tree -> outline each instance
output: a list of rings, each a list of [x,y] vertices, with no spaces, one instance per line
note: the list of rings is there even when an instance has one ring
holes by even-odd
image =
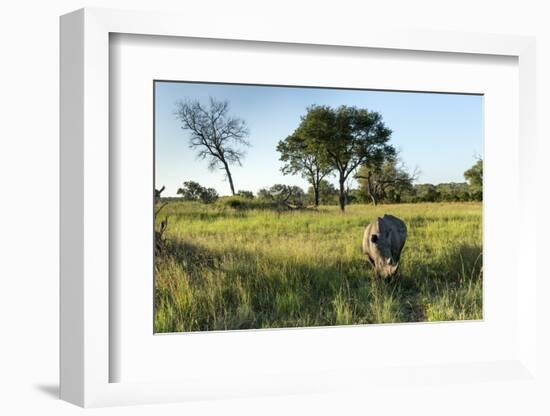
[[[272,201],[273,199],[273,198],[268,188],[261,188],[257,193],[257,197],[259,200],[266,201]]]
[[[361,188],[371,200],[372,204],[376,206],[381,200],[385,199],[394,202],[400,202],[401,196],[404,192],[411,190],[413,182],[418,176],[417,169],[410,174],[398,157],[393,155],[388,157],[381,163],[376,160],[370,163],[369,162],[361,166],[356,176],[359,182]]]
[[[483,162],[480,157],[475,164],[470,168],[464,172],[464,177],[468,182],[471,194],[473,199],[481,201],[483,197]]]
[[[439,194],[435,185],[431,184],[418,184],[414,186],[415,202],[436,202],[439,198]]]
[[[267,189],[263,188],[258,191],[258,198],[262,200],[275,203],[275,204],[289,208],[302,208],[305,206],[306,196],[303,190],[299,187],[280,184],[276,184]]]
[[[448,202],[467,201],[472,199],[471,195],[469,191],[469,185],[466,183],[461,183],[451,182],[449,183],[441,183],[436,185],[436,189],[439,195],[439,200],[442,201]]]
[[[204,189],[198,182],[192,181],[187,181],[183,183],[183,187],[177,190],[177,195],[181,195],[183,200],[191,201],[195,201],[199,200],[202,193]]]
[[[326,159],[322,157],[322,153],[312,140],[309,140],[299,127],[294,133],[278,143],[277,149],[280,153],[280,160],[285,163],[281,170],[284,174],[300,174],[312,186],[314,196],[313,201],[314,206],[319,206],[319,193],[321,181],[333,170]]]
[[[214,188],[203,188],[203,192],[201,193],[200,198],[201,202],[207,204],[215,202],[218,198],[219,196],[217,192]]]
[[[360,165],[380,163],[386,158],[395,154],[395,150],[388,142],[391,135],[391,130],[385,126],[379,113],[355,107],[341,106],[335,109],[327,106],[311,106],[302,120],[300,127],[327,164],[337,172],[339,188],[339,203],[341,211],[345,211],[346,199],[346,180]]]
[[[198,183],[193,181],[188,181],[183,183],[183,187],[177,190],[177,194],[182,196],[182,199],[189,201],[199,201],[205,203],[210,203],[214,202],[218,199],[218,195],[217,191],[213,188],[206,188],[202,186]]]
[[[318,191],[318,202],[322,205],[336,205],[338,202],[338,191],[333,184],[324,179],[319,182]],[[316,196],[314,190],[312,186],[310,186],[307,193],[308,200],[314,203]]]
[[[205,106],[198,101],[176,102],[175,116],[182,124],[182,129],[190,132],[189,143],[190,148],[198,149],[197,157],[208,161],[208,167],[212,170],[218,168],[224,171],[229,183],[232,195],[235,195],[235,191],[233,179],[230,169],[230,165],[236,164],[240,166],[245,153],[237,146],[249,146],[249,142],[246,140],[249,134],[245,121],[229,115],[229,103],[225,101],[220,101],[210,98],[209,107]]]

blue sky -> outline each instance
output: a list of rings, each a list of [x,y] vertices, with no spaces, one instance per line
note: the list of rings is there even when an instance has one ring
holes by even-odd
[[[301,186],[306,191],[308,187],[307,182],[299,176],[282,175],[276,144],[294,131],[307,107],[312,104],[333,106],[352,105],[379,112],[387,126],[393,131],[390,142],[400,151],[401,159],[411,171],[417,167],[421,172],[417,183],[464,182],[463,172],[473,164],[477,156],[482,156],[483,128],[483,100],[482,96],[468,95],[398,92],[242,85],[184,83],[178,82],[155,82],[155,143],[156,187],[167,186],[163,196],[173,196],[184,181],[193,180],[205,186],[215,188],[220,195],[227,195],[231,192],[222,170],[208,171],[207,162],[196,158],[196,151],[189,148],[188,132],[184,131],[174,115],[175,101],[190,99],[207,103],[210,96],[219,100],[228,100],[230,104],[230,114],[245,120],[250,130],[249,140],[251,145],[247,150],[242,167],[234,166],[232,170],[236,189],[256,192],[261,188],[278,183]],[[327,179],[335,184],[337,178],[333,176]]]

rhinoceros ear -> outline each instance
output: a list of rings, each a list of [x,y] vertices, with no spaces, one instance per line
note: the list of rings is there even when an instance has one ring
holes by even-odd
[[[378,240],[378,235],[374,234],[372,234],[370,240],[371,238],[371,241],[372,243],[376,243]]]

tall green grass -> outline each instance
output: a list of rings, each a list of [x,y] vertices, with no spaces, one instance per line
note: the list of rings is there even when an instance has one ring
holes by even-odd
[[[156,258],[155,289],[155,332],[165,332],[382,323],[482,319],[482,240],[481,203],[441,203],[385,205],[376,207],[365,205],[349,205],[344,215],[335,207],[321,207],[316,210],[279,211],[256,209],[239,209],[190,203],[172,202],[160,212],[157,221],[168,217],[164,251]],[[402,218],[408,226],[408,238],[402,255],[398,278],[390,282],[375,279],[370,265],[360,251],[363,231],[368,223],[385,212]]]

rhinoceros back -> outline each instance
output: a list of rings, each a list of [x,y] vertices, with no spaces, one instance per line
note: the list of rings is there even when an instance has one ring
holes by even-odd
[[[381,220],[384,229],[389,229],[389,233],[391,240],[391,250],[393,255],[396,260],[398,260],[406,240],[407,232],[406,226],[404,222],[398,218],[391,215],[385,214]]]

